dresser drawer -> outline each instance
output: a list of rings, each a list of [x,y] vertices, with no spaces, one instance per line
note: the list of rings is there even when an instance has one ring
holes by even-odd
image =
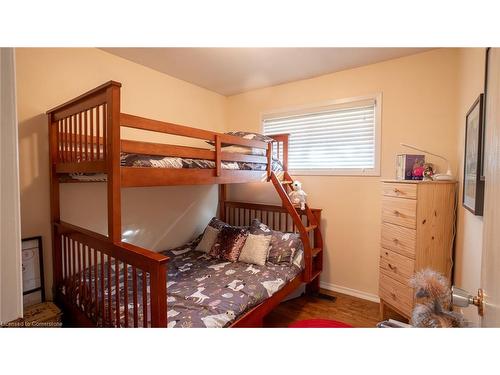
[[[416,229],[416,200],[383,196],[382,201],[382,221],[387,223],[391,223],[412,229]]]
[[[381,269],[380,275],[379,286],[379,292],[380,298],[397,309],[408,316],[410,316],[413,308],[413,289],[397,281],[385,274],[385,271]]]
[[[386,196],[398,197],[412,199],[416,199],[417,195],[417,184],[403,183],[383,183],[383,195]]]
[[[409,279],[413,276],[415,267],[414,264],[414,260],[407,257],[401,255],[390,250],[382,248],[380,254],[380,268],[386,272],[383,272],[389,275],[389,276],[405,285],[408,285]]]
[[[416,239],[416,230],[388,223],[382,223],[381,234],[381,243],[382,247],[396,252],[402,255],[415,259]]]

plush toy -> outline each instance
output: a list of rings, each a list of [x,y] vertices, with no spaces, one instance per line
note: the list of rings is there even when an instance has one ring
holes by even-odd
[[[426,163],[424,164],[423,179],[425,181],[431,181],[433,180],[434,170],[433,165],[430,163]]]
[[[447,327],[464,327],[466,324],[461,314],[451,311],[451,291],[447,279],[441,274],[430,269],[426,269],[416,273],[410,280],[410,284],[415,290],[416,303],[412,315],[410,324],[415,327],[430,327],[434,328]]]
[[[294,206],[299,207],[303,210],[305,209],[306,199],[307,194],[302,190],[302,185],[300,181],[296,180],[292,182],[291,186],[293,190],[289,193],[289,196],[291,201]]]

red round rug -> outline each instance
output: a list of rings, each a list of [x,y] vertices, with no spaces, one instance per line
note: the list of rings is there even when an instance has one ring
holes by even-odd
[[[289,325],[289,328],[353,328],[351,325],[341,322],[333,320],[321,319],[309,319],[305,320],[301,320],[294,322]]]

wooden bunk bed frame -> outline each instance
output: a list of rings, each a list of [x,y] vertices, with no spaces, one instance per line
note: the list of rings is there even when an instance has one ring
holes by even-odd
[[[111,81],[48,111],[50,162],[50,179],[54,300],[63,310],[67,325],[93,327],[97,325],[131,327],[138,327],[138,278],[142,278],[142,310],[144,327],[167,327],[167,270],[169,257],[122,241],[121,218],[121,189],[132,187],[210,184],[219,184],[219,217],[232,225],[249,225],[252,218],[257,217],[273,229],[299,232],[304,246],[305,269],[275,294],[238,318],[230,327],[251,327],[262,326],[262,318],[302,283],[307,283],[307,290],[315,292],[319,287],[319,276],[322,270],[322,239],[320,230],[321,210],[307,207],[303,211],[294,207],[288,198],[287,191],[292,180],[287,171],[288,134],[274,135],[275,142],[267,143],[121,113],[120,106],[120,83]],[[71,173],[102,173],[107,175],[107,203],[108,235],[105,236],[60,220],[59,184],[66,182],[84,182],[66,177]],[[179,169],[124,167],[120,164],[120,152],[214,160],[215,169]],[[227,201],[225,184],[256,182],[272,181],[282,201],[282,206]],[[175,145],[124,140],[120,136],[121,126],[214,142],[215,150]],[[266,149],[266,157],[222,152],[222,144],[229,144]],[[221,161],[267,163],[266,171],[222,169]],[[284,172],[280,179],[272,170],[272,155],[281,155]],[[123,276],[124,284],[121,290],[118,274],[111,275],[111,266]],[[119,292],[111,297],[112,284]],[[132,283],[128,282],[128,272],[132,272]]]

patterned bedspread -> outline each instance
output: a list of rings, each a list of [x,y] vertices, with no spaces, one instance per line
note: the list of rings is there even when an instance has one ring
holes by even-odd
[[[121,167],[128,167],[153,168],[184,169],[216,169],[215,161],[210,160],[185,158],[164,156],[158,156],[137,154],[121,153]],[[266,171],[268,165],[264,163],[222,161],[221,164],[222,169],[229,170],[243,170]],[[73,179],[83,181],[107,181],[107,175],[102,173],[72,173],[68,175]],[[283,166],[280,160],[274,158],[272,161],[272,170],[275,172],[283,171]]]
[[[211,258],[207,254],[193,250],[192,244],[188,244],[162,253],[170,257],[167,280],[167,305],[168,327],[226,327],[247,311],[274,294],[300,273],[303,268],[303,251],[296,254],[292,265],[278,265],[267,263],[264,267],[240,262],[233,263]],[[104,299],[106,306],[110,300],[112,311],[109,318],[104,316],[105,320],[111,320],[111,325],[116,325],[115,319],[116,275],[114,264],[104,263],[104,273],[110,272],[111,285],[107,285],[107,277],[104,278],[104,296],[98,287],[98,300]],[[137,277],[138,326],[143,326],[142,272],[138,270]],[[125,322],[123,266],[121,263],[119,275],[120,315],[121,326]],[[129,265],[128,276],[128,299],[129,303],[128,316],[129,325],[133,326],[134,319],[133,310],[132,272]],[[94,285],[95,279],[93,266],[82,273],[87,285]],[[95,314],[89,308],[89,313],[93,315],[98,325],[109,325],[109,322],[103,321],[101,314]],[[80,290],[67,290],[63,289],[63,293],[72,295],[76,302],[80,297]],[[85,305],[85,296],[94,295],[92,291],[82,291],[82,299]],[[101,275],[101,268],[99,264],[97,272]],[[149,315],[149,305],[147,309]]]
[[[268,263],[265,267],[239,262],[232,263],[211,258],[206,254],[192,250],[187,246],[163,253],[171,258],[168,275],[167,302],[169,327],[223,327],[232,323],[238,317],[253,307],[274,294],[300,273],[302,253],[297,256],[293,265],[276,265]]]
[[[122,153],[121,158],[121,166],[128,167],[168,168],[180,169],[182,168],[215,169],[216,167],[215,161],[211,160],[186,158],[166,156],[160,156],[137,154]],[[222,169],[239,170],[260,170],[265,171],[268,165],[264,163],[222,161],[221,164]],[[272,164],[273,171],[279,171],[284,170],[281,163],[278,159],[273,159]]]

